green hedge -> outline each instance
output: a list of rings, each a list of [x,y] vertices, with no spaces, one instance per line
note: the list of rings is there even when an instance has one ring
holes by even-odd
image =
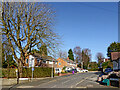
[[[12,78],[16,78],[16,75],[15,68],[10,69],[10,73],[7,68],[4,69],[2,69],[2,77],[9,78],[7,77]]]
[[[100,69],[96,68],[92,68],[94,69],[88,69],[88,71],[98,71]]]
[[[51,77],[51,72],[52,68],[46,67],[35,67],[34,70],[33,74],[34,78],[47,77]],[[32,72],[31,68],[23,68],[22,72],[23,70],[22,77],[27,78],[33,77],[32,76]],[[9,78],[16,78],[16,75],[15,68],[11,68],[10,71]],[[8,77],[8,70],[6,69],[2,69],[2,77]],[[53,71],[54,73],[54,70]]]

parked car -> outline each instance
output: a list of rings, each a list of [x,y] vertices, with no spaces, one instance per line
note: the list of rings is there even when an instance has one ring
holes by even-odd
[[[72,69],[72,72],[73,70],[76,74],[77,72],[77,70],[76,69]]]
[[[81,69],[80,68],[76,68],[77,72],[81,72]]]
[[[88,72],[88,70],[84,69],[80,71],[84,72]]]
[[[106,68],[104,72],[104,74],[108,74],[113,71],[111,68]]]
[[[55,68],[55,73],[61,73],[62,70],[59,68]]]
[[[72,68],[70,67],[66,67],[65,72],[72,72]]]
[[[72,72],[72,70],[67,70],[64,72]]]

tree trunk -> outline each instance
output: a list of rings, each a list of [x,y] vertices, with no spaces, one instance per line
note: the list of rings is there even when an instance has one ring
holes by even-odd
[[[22,65],[23,67],[21,60],[19,58],[18,65],[18,74],[17,72],[18,75],[17,80],[17,84],[19,84],[19,78],[22,78]]]
[[[18,71],[19,69],[19,75],[21,79],[22,77],[22,66],[23,66],[21,61],[20,60],[19,65],[18,69],[19,67]]]
[[[81,63],[81,67],[83,70],[83,60]]]
[[[7,68],[8,74],[7,78],[9,79],[10,70],[9,65],[9,61],[8,64]]]
[[[10,70],[9,65],[9,60],[7,56],[7,65],[8,63],[7,70],[8,74],[7,78],[9,79]]]

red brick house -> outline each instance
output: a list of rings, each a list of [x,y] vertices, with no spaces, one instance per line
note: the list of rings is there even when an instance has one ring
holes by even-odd
[[[58,67],[61,71],[63,68],[63,67],[72,68],[77,68],[77,64],[73,61],[67,58],[67,59],[58,58],[57,61],[58,61],[57,65],[57,69]]]

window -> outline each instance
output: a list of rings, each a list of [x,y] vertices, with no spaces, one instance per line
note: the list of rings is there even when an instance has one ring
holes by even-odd
[[[34,60],[34,58],[31,58],[31,60]]]
[[[53,64],[53,62],[51,61],[49,61],[49,64]]]
[[[57,62],[54,63],[57,64]]]
[[[26,59],[26,63],[28,63],[28,59]]]
[[[46,63],[46,61],[43,61],[43,63]]]
[[[61,65],[61,63],[58,64]]]
[[[39,63],[39,60],[37,60],[37,63]]]

